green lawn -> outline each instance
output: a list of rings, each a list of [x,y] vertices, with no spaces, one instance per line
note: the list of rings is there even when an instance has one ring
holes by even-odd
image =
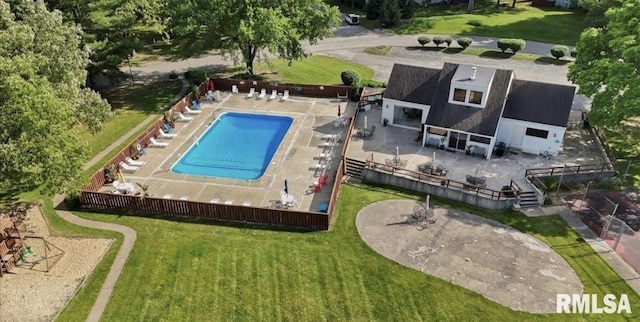
[[[365,80],[372,79],[374,75],[374,71],[365,66],[336,58],[322,55],[313,55],[301,60],[293,61],[290,66],[286,60],[272,60],[268,63],[256,63],[254,67],[257,75],[266,80],[273,81],[302,84],[322,84],[331,85],[336,84],[341,85],[342,83],[340,76],[341,72],[348,69],[351,69],[360,73],[361,79]]]
[[[364,186],[360,187],[344,185],[337,206],[338,217],[333,231],[306,233],[268,230],[172,220],[88,213],[79,213],[82,217],[128,225],[138,232],[138,240],[121,276],[104,316],[104,321],[135,320],[178,321],[187,319],[194,321],[261,321],[278,320],[301,321],[514,321],[578,321],[593,317],[605,320],[624,320],[623,316],[537,315],[513,311],[461,287],[402,266],[379,255],[363,243],[355,229],[355,217],[359,209],[375,201],[398,198],[422,198],[394,191]],[[478,214],[497,220],[534,235],[551,245],[572,265],[583,282],[587,293],[628,293],[633,312],[640,310],[640,299],[578,235],[568,227],[560,217],[528,218],[520,214],[500,212],[474,211]],[[82,307],[73,303],[87,300],[76,297],[71,304],[79,321]]]
[[[182,87],[181,81],[177,79],[175,80],[163,80],[143,85],[125,85],[115,89],[102,92],[102,96],[111,104],[114,113],[110,120],[105,123],[103,130],[94,135],[87,131],[81,132],[81,139],[86,140],[90,149],[90,155],[94,155],[103,150],[129,130],[137,125],[150,115],[155,114],[160,115],[162,106],[179,93]]]
[[[573,46],[577,41],[582,30],[587,26],[583,20],[584,14],[577,10],[532,7],[529,1],[519,1],[514,9],[510,7],[511,2],[502,0],[501,3],[508,3],[508,7],[495,8],[496,0],[490,1],[476,1],[476,9],[473,14],[467,14],[466,5],[446,7],[434,6],[416,9],[413,18],[402,21],[400,25],[390,29],[393,33],[402,34],[423,34],[466,35],[485,36],[501,38],[521,38],[528,40]],[[361,15],[360,25],[368,29],[381,28],[378,20],[367,20],[365,12],[361,9],[352,9],[347,5],[336,0],[326,0],[333,5],[338,5],[342,13],[356,13]],[[477,26],[468,24],[470,20],[478,21],[481,25]]]

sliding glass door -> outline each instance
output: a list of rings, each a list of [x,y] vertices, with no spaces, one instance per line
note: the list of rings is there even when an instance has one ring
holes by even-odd
[[[454,132],[449,132],[449,139],[448,148],[457,150],[461,150],[464,151],[466,147],[467,138],[467,134],[466,133]]]

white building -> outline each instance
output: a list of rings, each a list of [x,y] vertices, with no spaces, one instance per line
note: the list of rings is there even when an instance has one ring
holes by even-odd
[[[453,151],[460,151],[482,156],[489,159],[494,149],[501,142],[512,150],[519,150],[526,153],[556,155],[560,151],[576,87],[521,80],[517,80],[513,71],[483,67],[445,63],[441,70],[407,65],[395,64],[393,68],[383,100],[382,121],[386,121],[389,125],[419,130],[423,134],[417,141],[422,140],[422,144],[434,146]]]

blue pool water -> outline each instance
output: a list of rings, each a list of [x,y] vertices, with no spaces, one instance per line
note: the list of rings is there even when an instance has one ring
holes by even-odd
[[[256,180],[263,175],[293,121],[292,117],[229,112],[221,115],[209,127],[205,132],[173,166],[172,171],[176,173],[210,177],[219,177],[250,180]]]

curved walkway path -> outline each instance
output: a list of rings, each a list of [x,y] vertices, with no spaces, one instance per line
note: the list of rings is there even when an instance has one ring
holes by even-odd
[[[99,321],[109,301],[111,294],[120,275],[128,257],[136,241],[137,235],[135,230],[127,226],[116,224],[90,220],[78,217],[68,210],[64,202],[65,196],[58,194],[53,198],[53,203],[57,214],[66,221],[79,226],[117,232],[123,235],[123,243],[119,250],[107,276],[102,286],[94,304],[86,320],[90,322],[95,322]],[[150,115],[149,117],[115,141],[108,147],[84,165],[83,169],[87,170],[101,160],[109,153],[151,121],[152,119],[156,119],[158,115]],[[179,99],[187,93],[190,84],[183,77],[181,79],[183,85],[179,93],[168,103],[164,105],[166,107]]]

